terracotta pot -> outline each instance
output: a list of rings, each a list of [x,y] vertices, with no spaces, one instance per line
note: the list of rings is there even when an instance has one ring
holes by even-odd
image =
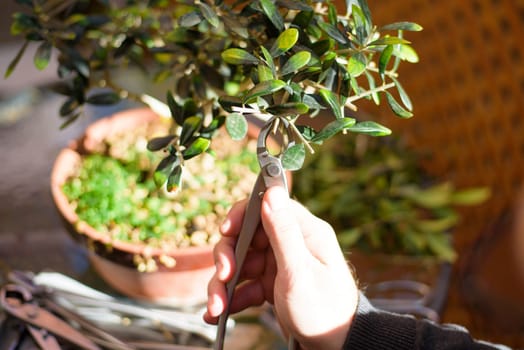
[[[149,109],[132,109],[101,119],[87,128],[84,136],[60,152],[54,164],[51,175],[51,189],[53,198],[57,208],[70,232],[77,238],[81,239],[89,249],[89,257],[93,267],[110,286],[121,293],[134,298],[187,306],[204,302],[207,298],[207,284],[215,271],[212,245],[201,247],[190,247],[172,251],[168,251],[143,244],[134,244],[111,240],[108,236],[96,231],[93,227],[79,221],[78,217],[61,188],[81,160],[81,154],[90,152],[108,136],[118,131],[135,128],[136,126],[156,120],[158,116]],[[132,261],[135,255],[151,257],[157,262],[158,270],[153,272],[139,272]],[[169,268],[160,261],[167,256],[174,259],[176,266]],[[259,132],[257,126],[250,126],[249,133],[253,136]]]

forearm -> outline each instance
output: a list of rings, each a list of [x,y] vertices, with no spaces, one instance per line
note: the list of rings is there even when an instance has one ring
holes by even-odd
[[[467,349],[486,350],[491,349],[508,349],[507,347],[475,341],[464,328],[453,325],[441,325],[425,320],[418,320],[411,316],[395,314],[374,308],[363,294],[361,294],[356,316],[347,337],[343,350],[352,349],[385,350],[398,350]]]

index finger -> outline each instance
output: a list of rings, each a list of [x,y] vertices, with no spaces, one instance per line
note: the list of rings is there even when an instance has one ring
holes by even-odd
[[[241,229],[243,218],[244,217],[248,201],[248,198],[238,202],[234,204],[228,213],[227,217],[221,225],[220,228],[222,235],[227,236],[237,236]]]
[[[234,252],[236,243],[236,237],[228,237],[226,236],[221,239],[215,246],[213,251],[216,268],[216,275],[219,280],[223,282],[229,281],[233,275],[233,271],[235,270],[235,256]]]

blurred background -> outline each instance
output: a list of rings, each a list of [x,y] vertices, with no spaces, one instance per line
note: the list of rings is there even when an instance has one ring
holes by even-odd
[[[492,193],[490,199],[480,206],[461,209],[462,221],[452,234],[459,257],[453,266],[449,291],[441,321],[461,324],[468,328],[475,337],[505,344],[514,348],[524,348],[524,152],[524,50],[520,40],[524,35],[524,0],[442,0],[437,2],[428,0],[407,0],[387,1],[368,0],[376,23],[387,23],[400,20],[414,21],[423,26],[425,31],[409,36],[420,57],[420,63],[413,65],[404,65],[402,73],[403,86],[413,101],[415,117],[410,120],[398,119],[370,104],[364,107],[365,112],[376,115],[410,146],[426,155],[423,167],[431,174],[439,178],[451,180],[459,186],[489,186]],[[25,59],[9,79],[0,82],[0,260],[21,269],[48,268],[76,275],[89,273],[85,261],[65,234],[51,201],[48,186],[51,161],[67,142],[78,135],[89,121],[87,117],[61,132],[57,112],[62,99],[38,89],[55,79],[55,69],[51,66],[39,73],[26,54]],[[16,10],[11,1],[3,1],[0,25],[0,70],[2,74],[21,44],[9,36],[10,15]]]
[[[394,120],[383,113],[383,120],[406,139],[410,146],[428,155],[423,167],[434,175],[452,180],[459,186],[489,186],[492,190],[491,198],[482,205],[462,210],[463,219],[452,235],[459,254],[453,270],[451,287],[443,317],[444,322],[456,322],[469,328],[475,336],[493,339],[515,347],[524,347],[524,241],[522,191],[524,176],[524,81],[523,50],[518,40],[524,33],[524,1],[447,0],[439,1],[402,0],[398,1],[370,1],[375,23],[387,23],[394,20],[414,20],[424,27],[423,32],[409,37],[420,56],[420,63],[405,68],[402,74],[403,84],[413,101],[415,118],[408,120]]]

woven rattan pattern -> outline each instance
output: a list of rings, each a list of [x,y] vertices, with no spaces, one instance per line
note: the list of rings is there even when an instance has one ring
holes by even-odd
[[[454,238],[459,252],[471,246],[483,229],[503,211],[511,206],[516,190],[522,185],[524,177],[524,48],[521,44],[521,39],[524,35],[524,1],[506,0],[443,0],[439,1],[419,0],[386,1],[370,0],[369,4],[373,11],[375,23],[389,23],[399,19],[415,21],[425,27],[422,33],[408,33],[406,38],[412,42],[420,57],[420,62],[414,65],[405,65],[401,74],[403,86],[413,100],[415,117],[409,120],[402,120],[394,117],[388,112],[377,111],[370,105],[369,110],[381,115],[382,122],[391,127],[395,133],[406,137],[409,144],[427,156],[424,165],[428,172],[439,177],[452,180],[459,186],[491,186],[493,195],[483,206],[463,210],[463,220]]]

